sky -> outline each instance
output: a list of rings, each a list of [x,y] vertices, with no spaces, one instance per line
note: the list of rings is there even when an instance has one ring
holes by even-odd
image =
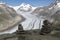
[[[0,0],[0,2],[4,2],[10,5],[15,6],[19,5],[23,3],[25,3],[29,4],[33,6],[46,6],[50,4],[51,3],[55,2],[57,0]]]

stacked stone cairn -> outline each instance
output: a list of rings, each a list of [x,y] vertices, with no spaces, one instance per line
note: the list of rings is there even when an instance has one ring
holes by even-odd
[[[16,32],[18,39],[19,40],[25,40],[25,30],[24,32],[23,27],[20,23],[18,26],[17,34]]]

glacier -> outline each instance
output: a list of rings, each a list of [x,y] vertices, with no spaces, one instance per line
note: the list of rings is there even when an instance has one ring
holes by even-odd
[[[18,10],[18,14],[23,15],[21,16],[25,17],[26,20],[21,23],[23,27],[24,30],[30,30],[37,29],[41,29],[43,24],[44,19],[42,17],[38,17],[34,15],[33,15],[30,13],[24,13],[26,12],[23,13],[19,11]]]

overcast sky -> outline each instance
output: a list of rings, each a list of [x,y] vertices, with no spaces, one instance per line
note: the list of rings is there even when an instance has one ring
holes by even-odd
[[[21,5],[19,4],[25,3],[29,4],[33,6],[45,6],[50,4],[51,3],[57,1],[55,0],[0,0],[1,3],[1,1],[13,6]]]

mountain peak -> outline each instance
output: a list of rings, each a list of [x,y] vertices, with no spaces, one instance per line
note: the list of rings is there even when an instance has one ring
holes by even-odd
[[[20,6],[28,6],[28,7],[32,5],[26,3],[22,3]]]
[[[19,9],[27,11],[30,9],[32,9],[32,6],[28,4],[24,3],[21,4]]]
[[[31,6],[31,5],[26,3],[22,3],[21,5],[13,7],[15,10],[21,10],[28,11],[33,9],[33,11],[36,7]]]

